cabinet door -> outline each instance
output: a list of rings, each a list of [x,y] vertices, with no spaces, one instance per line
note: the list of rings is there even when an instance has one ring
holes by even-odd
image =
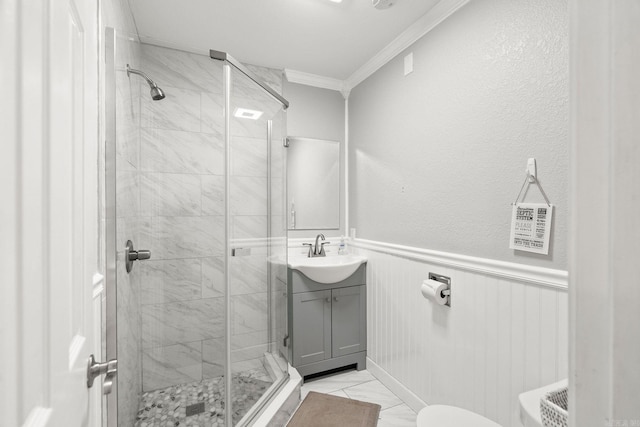
[[[332,290],[332,356],[336,357],[366,350],[366,319],[365,296],[365,285],[336,289]]]
[[[331,358],[331,290],[324,291],[306,292],[293,294],[293,366],[299,366]]]

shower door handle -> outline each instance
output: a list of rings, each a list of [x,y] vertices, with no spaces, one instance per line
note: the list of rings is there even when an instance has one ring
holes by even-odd
[[[95,378],[101,375],[106,374],[103,384],[103,394],[110,394],[112,390],[113,381],[117,374],[117,369],[118,361],[115,359],[102,363],[96,362],[93,354],[91,354],[88,361],[87,372],[87,388],[92,388]]]
[[[133,265],[133,261],[150,259],[152,253],[148,250],[137,250],[139,251],[134,250],[133,244],[131,240],[126,241],[125,254],[126,269],[127,273],[131,272]]]

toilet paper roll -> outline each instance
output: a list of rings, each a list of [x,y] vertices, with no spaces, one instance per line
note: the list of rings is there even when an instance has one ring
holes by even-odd
[[[443,291],[447,289],[447,285],[432,279],[423,281],[421,288],[422,296],[440,305],[444,305],[447,301],[447,296],[442,294],[442,290]]]

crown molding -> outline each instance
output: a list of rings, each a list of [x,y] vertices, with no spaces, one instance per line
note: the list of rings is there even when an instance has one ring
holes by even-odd
[[[403,32],[345,80],[336,79],[289,69],[285,69],[285,74],[289,82],[333,90],[340,91],[347,100],[352,89],[394,58],[400,53],[418,40],[470,1],[471,0],[442,0],[429,11]]]
[[[352,89],[364,80],[430,31],[447,18],[469,2],[469,0],[442,0],[395,39],[357,70],[345,81],[347,88]]]
[[[346,83],[342,80],[299,71],[290,69],[285,69],[285,76],[290,83],[294,83],[343,92],[345,89],[344,85]]]

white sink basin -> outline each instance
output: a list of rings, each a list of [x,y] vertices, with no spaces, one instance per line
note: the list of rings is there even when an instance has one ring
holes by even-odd
[[[289,258],[288,264],[291,269],[298,270],[310,279],[320,283],[328,284],[342,281],[352,275],[359,267],[359,266],[367,261],[367,257],[352,255],[336,255],[338,256],[314,257],[301,257]]]

